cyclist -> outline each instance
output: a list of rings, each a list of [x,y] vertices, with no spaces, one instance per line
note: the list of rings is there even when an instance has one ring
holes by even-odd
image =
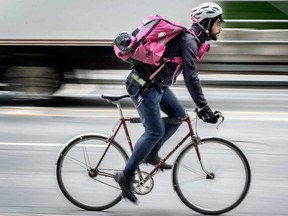
[[[122,191],[123,197],[128,199],[136,204],[137,199],[132,190],[132,182],[135,171],[142,162],[156,166],[161,160],[158,153],[163,144],[175,133],[180,124],[166,124],[161,117],[161,111],[170,117],[185,117],[185,113],[184,109],[169,87],[173,83],[175,78],[173,74],[177,66],[173,63],[167,63],[156,76],[153,83],[150,83],[148,88],[142,89],[134,82],[144,81],[149,82],[149,76],[158,69],[157,67],[143,64],[139,64],[133,65],[132,70],[126,80],[126,88],[140,116],[145,131],[137,141],[132,154],[127,163],[123,172],[117,172],[114,177]],[[211,40],[217,40],[222,30],[222,16],[223,12],[220,6],[211,2],[207,2],[199,5],[192,9],[192,13],[191,17],[193,23],[191,29],[196,33],[197,37],[189,33],[180,34],[173,39],[167,44],[164,55],[168,57],[181,56],[183,61],[181,68],[183,71],[184,79],[188,90],[194,102],[199,109],[198,116],[205,122],[216,124],[218,119],[210,108],[204,96],[196,68],[196,61],[199,49],[204,42]],[[161,170],[173,168],[170,164],[162,163]]]

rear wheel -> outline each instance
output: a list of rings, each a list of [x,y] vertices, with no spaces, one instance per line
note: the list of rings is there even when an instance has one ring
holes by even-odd
[[[206,169],[207,173],[204,172],[199,161],[193,144],[188,145],[179,155],[176,160],[173,170],[173,183],[175,190],[182,201],[190,208],[200,213],[213,215],[220,214],[230,211],[241,203],[245,197],[248,191],[250,185],[251,177],[250,167],[246,158],[239,148],[230,142],[219,138],[209,138],[200,141],[198,147],[200,152],[202,165]]]
[[[77,137],[68,143],[65,148],[60,151],[57,163],[57,179],[59,187],[66,198],[75,205],[83,209],[88,210],[100,211],[111,207],[118,203],[122,199],[121,194],[122,192],[118,185],[113,178],[114,173],[123,169],[126,163],[128,157],[124,150],[116,142],[112,142],[107,151],[107,148],[107,138],[103,136],[90,134]],[[99,165],[95,171],[95,168],[99,162]]]

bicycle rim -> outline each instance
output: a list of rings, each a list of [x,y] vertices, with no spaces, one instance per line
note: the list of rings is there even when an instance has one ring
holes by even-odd
[[[200,151],[202,163],[204,167],[211,175],[207,175],[203,170],[199,161],[193,144],[188,145],[177,157],[173,171],[173,184],[176,191],[181,200],[190,208],[202,214],[212,214],[210,215],[221,214],[230,211],[242,202],[246,195],[249,189],[251,178],[251,173],[248,161],[240,149],[228,141],[217,138],[209,138],[201,140],[198,147]]]
[[[118,203],[122,199],[121,195],[121,191],[114,179],[113,174],[118,171],[123,170],[127,159],[127,155],[125,152],[117,143],[113,142],[99,166],[95,176],[91,176],[91,170],[95,168],[107,148],[106,138],[98,135],[84,135],[71,141],[61,153],[57,162],[57,178],[58,184],[62,192],[69,201],[82,209],[98,211],[109,208]]]

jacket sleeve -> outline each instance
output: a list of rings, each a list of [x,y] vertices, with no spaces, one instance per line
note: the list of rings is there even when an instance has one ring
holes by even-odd
[[[183,41],[181,49],[182,54],[183,74],[186,86],[194,102],[198,108],[201,108],[208,104],[205,98],[203,93],[202,88],[200,81],[198,77],[198,73],[196,67],[196,58],[198,54],[198,45],[194,37],[190,35],[186,35],[185,39]]]

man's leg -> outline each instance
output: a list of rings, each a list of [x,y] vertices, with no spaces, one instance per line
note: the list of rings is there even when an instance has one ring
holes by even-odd
[[[137,199],[133,192],[133,186],[132,182],[135,170],[137,169],[139,165],[147,156],[156,143],[163,137],[165,131],[165,127],[162,118],[161,119],[160,103],[162,95],[162,92],[157,89],[153,87],[147,91],[140,97],[139,92],[139,88],[134,85],[131,81],[131,77],[128,76],[126,83],[127,90],[133,102],[136,107],[141,119],[141,121],[144,127],[145,131],[142,135],[137,141],[134,147],[132,154],[127,163],[123,172],[119,172],[114,175],[115,180],[117,181],[122,191],[123,195],[136,204]],[[138,105],[139,99],[144,99],[139,107]]]
[[[157,88],[153,87],[142,95],[143,101],[141,105],[137,109],[141,119],[141,121],[144,127],[145,131],[137,141],[134,147],[133,152],[126,165],[124,172],[127,175],[133,175],[135,171],[142,162],[147,156],[153,148],[165,134],[165,125],[161,117],[160,102],[162,97],[162,93]],[[132,98],[133,104],[137,105],[139,99],[135,98]]]
[[[173,117],[177,118],[178,117],[183,118],[187,116],[183,107],[177,98],[171,90],[170,88],[163,88],[163,95],[160,104],[161,110],[169,117]],[[156,154],[157,154],[160,149],[167,140],[174,134],[181,124],[169,124],[165,123],[165,132],[164,136],[160,139],[151,151],[151,155]]]

